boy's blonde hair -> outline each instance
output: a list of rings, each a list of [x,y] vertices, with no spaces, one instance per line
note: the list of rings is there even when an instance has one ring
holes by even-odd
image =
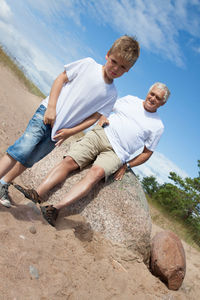
[[[133,66],[134,64],[137,60],[139,56],[140,52],[140,47],[138,42],[135,37],[124,35],[117,39],[113,44],[108,53],[109,55],[115,52],[116,53],[122,58],[126,60],[128,62]]]

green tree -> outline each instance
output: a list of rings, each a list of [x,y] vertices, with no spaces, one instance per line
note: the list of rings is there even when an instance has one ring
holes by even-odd
[[[184,218],[188,218],[192,216],[196,216],[196,217],[200,216],[200,177],[193,178],[193,179],[188,177],[184,179],[179,176],[175,173],[174,172],[170,172],[170,174],[169,178],[173,181],[180,191],[180,192],[182,196],[182,207],[184,211]],[[200,161],[198,161],[198,165],[200,168]]]
[[[142,181],[141,182],[144,189],[147,194],[152,197],[159,189],[160,187],[159,183],[157,182],[155,177],[153,176],[146,176],[148,177],[143,177]]]
[[[169,177],[173,183],[164,183],[163,185],[159,185],[156,180],[155,176],[144,177],[142,180],[142,184],[145,191],[148,194],[162,206],[166,208],[169,213],[183,220],[187,225],[190,230],[191,235],[198,245],[200,246],[200,159],[197,163],[199,168],[198,177],[193,178],[183,178],[178,175],[174,172],[170,172]]]

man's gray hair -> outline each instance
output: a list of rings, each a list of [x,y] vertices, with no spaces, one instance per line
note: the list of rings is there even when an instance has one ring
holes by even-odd
[[[168,102],[167,101],[170,95],[170,92],[168,88],[165,84],[160,82],[157,82],[155,83],[150,87],[149,92],[151,91],[153,87],[157,87],[157,88],[165,91],[164,100],[164,102]]]

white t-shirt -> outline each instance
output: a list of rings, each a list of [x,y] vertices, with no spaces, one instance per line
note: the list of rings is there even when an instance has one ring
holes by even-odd
[[[123,164],[124,163],[129,160],[132,155],[138,150],[142,147],[146,146],[150,151],[154,151],[155,148],[159,141],[162,134],[164,130],[164,126],[157,112],[151,113],[145,110],[143,106],[143,100],[133,96],[128,95],[124,97],[117,100],[113,108],[114,113],[110,115],[109,120],[109,125],[105,127],[105,132],[115,152],[121,160]]]
[[[86,58],[64,66],[69,82],[64,85],[57,100],[56,111],[56,120],[52,129],[52,134],[51,136],[52,140],[57,131],[63,128],[72,128],[80,123],[95,112],[108,116],[112,110],[114,104],[117,98],[117,92],[114,84],[108,84],[104,82],[102,71],[102,65],[98,64],[91,58]],[[47,107],[49,98],[49,96],[40,103]]]

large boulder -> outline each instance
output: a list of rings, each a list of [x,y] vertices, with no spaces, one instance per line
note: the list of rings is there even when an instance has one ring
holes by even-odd
[[[150,244],[151,222],[147,201],[141,185],[132,171],[126,173],[122,181],[115,181],[111,175],[106,184],[104,180],[98,183],[88,195],[75,203],[64,209],[65,215],[80,214],[85,217],[86,221],[91,226],[92,230],[100,232],[107,238],[114,242],[122,244],[141,256],[146,263],[150,255]],[[36,188],[51,168],[57,164],[66,154],[67,150],[75,138],[71,138],[61,146],[57,148],[41,161],[25,172],[22,176],[22,180],[25,186]],[[60,201],[65,193],[86,174],[88,167],[80,172],[75,172],[67,178],[65,182],[52,190],[48,196],[48,203],[55,203]]]
[[[184,249],[180,240],[177,235],[170,231],[163,231],[156,234],[152,240],[151,251],[151,269],[153,274],[158,277],[167,284],[168,288],[172,290],[178,290],[182,284],[183,280],[185,276],[186,268],[186,262]]]

